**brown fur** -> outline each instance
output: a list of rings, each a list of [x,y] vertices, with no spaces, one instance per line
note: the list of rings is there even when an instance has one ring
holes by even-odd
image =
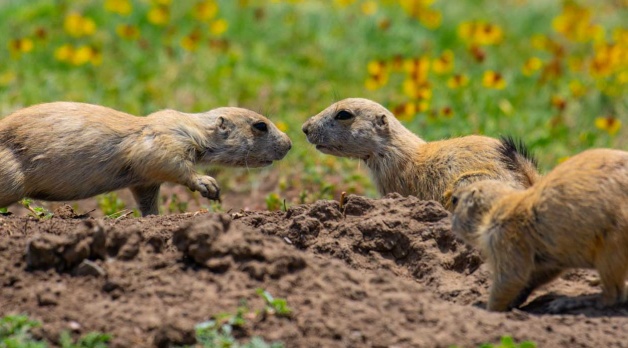
[[[452,199],[455,206],[452,222],[452,230],[465,241],[480,250],[493,270],[493,278],[488,305],[489,310],[504,311],[522,304],[534,289],[554,279],[563,271],[569,268],[596,268],[600,275],[603,291],[598,306],[609,306],[626,301],[625,279],[628,273],[628,152],[606,149],[587,150],[571,158],[557,167],[533,186],[525,190],[516,190],[502,183],[489,180],[475,183],[455,191]]]
[[[171,110],[161,110],[145,117],[138,117],[101,106],[69,102],[56,102],[36,105],[16,111],[0,121],[0,207],[5,207],[25,197],[44,200],[59,201],[80,199],[127,187],[131,189],[143,215],[158,214],[158,196],[160,183],[167,182],[182,184],[210,199],[219,199],[219,188],[214,178],[196,173],[194,166],[197,162],[237,166],[257,167],[267,165],[284,157],[291,146],[289,138],[264,117],[250,110],[232,107],[218,108],[204,113],[189,114]],[[260,121],[266,123],[267,131],[263,132],[252,126]]]
[[[365,162],[381,195],[394,192],[404,195],[414,195],[425,200],[437,200],[450,209],[449,197],[452,190],[478,180],[495,179],[508,182],[515,187],[522,188],[528,187],[537,180],[538,175],[534,161],[517,152],[511,140],[502,140],[481,136],[469,136],[431,142],[426,142],[405,128],[390,111],[377,103],[366,99],[351,98],[337,102],[305,122],[302,128],[308,139],[320,152],[342,157],[358,158]],[[346,120],[336,119],[340,111],[349,112],[353,117]]]

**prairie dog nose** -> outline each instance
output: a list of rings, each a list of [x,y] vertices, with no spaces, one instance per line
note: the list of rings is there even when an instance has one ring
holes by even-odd
[[[304,134],[308,135],[310,122],[308,121],[310,120],[306,121],[302,126],[302,130]]]

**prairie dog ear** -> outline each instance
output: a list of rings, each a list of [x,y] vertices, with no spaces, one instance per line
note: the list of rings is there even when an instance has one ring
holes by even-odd
[[[386,115],[384,114],[379,114],[381,115],[377,115],[375,121],[376,126],[383,129],[388,127],[388,122],[389,122]]]
[[[225,131],[227,130],[227,125],[223,116],[219,116],[217,120],[217,125],[220,130]]]

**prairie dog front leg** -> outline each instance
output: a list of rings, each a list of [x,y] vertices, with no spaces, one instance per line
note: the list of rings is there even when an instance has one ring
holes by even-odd
[[[191,181],[187,185],[190,190],[195,191],[199,191],[203,197],[207,198],[211,200],[215,200],[220,201],[220,190],[219,186],[217,182],[213,177],[205,175],[200,175],[196,174],[192,176]]]

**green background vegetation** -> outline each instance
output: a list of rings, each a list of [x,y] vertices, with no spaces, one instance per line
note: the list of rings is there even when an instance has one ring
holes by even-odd
[[[217,176],[225,193],[236,188],[242,192],[257,186],[270,170],[279,172],[279,184],[267,200],[277,209],[285,196],[293,203],[337,196],[340,191],[376,194],[362,165],[354,160],[340,159],[317,153],[300,131],[301,123],[335,101],[348,97],[367,97],[393,109],[408,128],[427,140],[477,133],[493,136],[508,134],[523,138],[539,158],[544,172],[566,157],[590,147],[628,148],[626,137],[628,69],[628,3],[624,1],[579,1],[511,0],[501,1],[359,0],[281,1],[228,0],[220,1],[117,0],[97,1],[37,0],[27,1],[0,1],[0,115],[5,115],[21,107],[48,101],[69,100],[99,104],[142,116],[166,107],[193,113],[227,105],[247,107],[265,114],[287,131],[295,145],[284,161],[264,170],[226,169]],[[460,86],[451,85],[455,78],[467,82]],[[412,75],[412,61],[418,69]]]

